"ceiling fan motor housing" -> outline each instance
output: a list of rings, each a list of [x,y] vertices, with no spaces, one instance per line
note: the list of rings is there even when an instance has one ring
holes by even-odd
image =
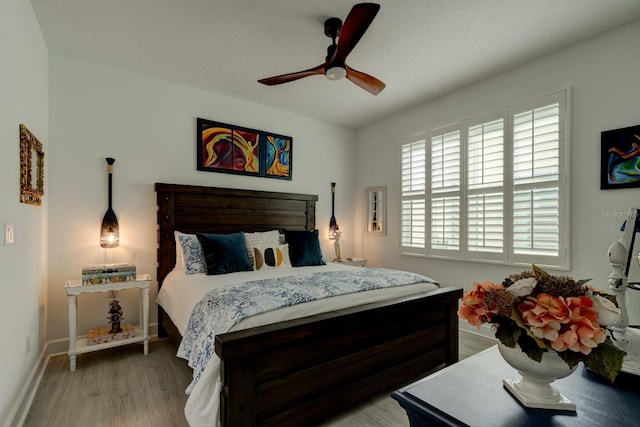
[[[343,24],[342,20],[338,18],[332,17],[325,20],[324,25],[325,31],[324,29],[325,35],[333,39],[335,45],[335,40],[339,35]]]

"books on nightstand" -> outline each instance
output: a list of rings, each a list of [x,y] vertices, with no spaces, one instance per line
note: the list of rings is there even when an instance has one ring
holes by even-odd
[[[136,280],[136,265],[133,263],[116,263],[112,264],[99,264],[84,266],[82,269],[82,285],[94,285],[117,282],[133,281]]]

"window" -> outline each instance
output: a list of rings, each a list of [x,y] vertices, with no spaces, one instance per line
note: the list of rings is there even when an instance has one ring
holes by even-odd
[[[402,233],[401,244],[403,253],[471,260],[511,263],[535,263],[568,269],[566,217],[567,213],[568,185],[565,178],[566,163],[566,90],[480,118],[467,120],[442,128],[431,130],[428,134],[401,140],[402,202]]]

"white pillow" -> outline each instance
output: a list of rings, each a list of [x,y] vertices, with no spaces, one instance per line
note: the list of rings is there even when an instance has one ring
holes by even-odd
[[[255,264],[253,252],[253,247],[258,246],[267,247],[271,247],[278,246],[279,244],[280,235],[278,230],[273,230],[265,232],[244,233],[245,237],[245,242],[247,254],[250,263],[253,265]]]
[[[182,270],[187,274],[207,273],[207,268],[206,262],[200,242],[195,234],[187,234],[175,231],[176,243],[176,267]]]
[[[254,257],[254,270],[258,270],[278,268],[292,268],[289,257],[289,247],[287,243],[283,245],[279,245],[267,247],[255,246],[253,247]]]
[[[178,231],[174,231],[175,242],[176,252],[176,256],[175,269],[182,270],[184,271],[185,267],[184,262],[184,258],[181,244],[179,240],[179,236],[184,234]]]

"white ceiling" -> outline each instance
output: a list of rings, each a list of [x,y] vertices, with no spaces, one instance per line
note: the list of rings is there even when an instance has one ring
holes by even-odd
[[[640,0],[379,0],[380,11],[367,32],[348,58],[348,65],[383,80],[387,86],[381,94],[373,96],[345,79],[333,83],[320,75],[277,86],[270,87],[257,83],[258,79],[310,68],[323,63],[331,39],[324,35],[323,20],[333,16],[344,19],[357,1],[327,0],[32,0],[49,51],[62,53],[168,81],[357,128],[381,118],[427,101],[443,94],[640,18]]]

